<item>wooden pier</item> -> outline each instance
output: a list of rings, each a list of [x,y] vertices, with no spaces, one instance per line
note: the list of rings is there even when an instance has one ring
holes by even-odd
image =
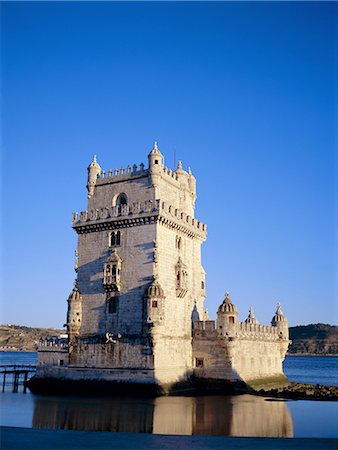
[[[0,365],[0,373],[3,377],[2,384],[2,392],[5,392],[6,383],[12,384],[12,392],[17,393],[19,389],[19,385],[23,385],[23,392],[26,393],[27,389],[27,383],[29,374],[34,374],[36,371],[36,365]]]

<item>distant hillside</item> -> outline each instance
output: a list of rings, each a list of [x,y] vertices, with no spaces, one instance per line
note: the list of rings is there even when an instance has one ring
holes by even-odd
[[[40,340],[46,338],[46,337],[57,336],[64,332],[64,330],[51,328],[32,328],[23,326],[13,325],[0,325],[0,351],[36,351]]]
[[[292,340],[292,344],[289,349],[289,354],[307,354],[330,355],[338,355],[338,326],[333,326],[325,324],[309,324],[311,325],[291,327],[289,330],[290,332],[290,339]]]

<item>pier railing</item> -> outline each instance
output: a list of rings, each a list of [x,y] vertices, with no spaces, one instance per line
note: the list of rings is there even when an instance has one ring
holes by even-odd
[[[16,364],[12,365],[0,365],[0,373],[2,376],[2,392],[5,392],[6,384],[12,384],[12,392],[17,393],[21,384],[23,387],[23,392],[26,393],[27,387],[27,383],[29,374],[32,374],[36,372],[36,365],[29,365]]]

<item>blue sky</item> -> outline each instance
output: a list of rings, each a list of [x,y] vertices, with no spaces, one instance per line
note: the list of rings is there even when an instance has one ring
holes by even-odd
[[[280,2],[152,3],[84,3],[2,2],[2,110],[3,280],[2,323],[60,327],[65,321],[68,295],[72,287],[76,235],[71,228],[71,212],[86,209],[86,168],[95,152],[101,166],[106,169],[147,161],[147,154],[156,139],[169,167],[173,166],[174,150],[186,169],[189,164],[197,180],[198,194],[196,216],[208,225],[208,240],[203,246],[203,264],[207,274],[207,307],[212,317],[228,289],[244,320],[251,305],[261,323],[269,323],[279,300],[291,325],[321,322],[337,324],[337,247],[334,234],[337,227],[337,204],[335,172],[335,83],[337,79],[337,3]]]

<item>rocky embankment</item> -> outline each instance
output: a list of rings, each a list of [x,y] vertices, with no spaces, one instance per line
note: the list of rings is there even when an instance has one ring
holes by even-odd
[[[266,397],[281,398],[303,400],[321,400],[338,401],[338,386],[313,385],[301,383],[292,382],[288,385],[277,388],[273,388],[269,390],[261,389],[255,392],[256,395],[260,395]]]

